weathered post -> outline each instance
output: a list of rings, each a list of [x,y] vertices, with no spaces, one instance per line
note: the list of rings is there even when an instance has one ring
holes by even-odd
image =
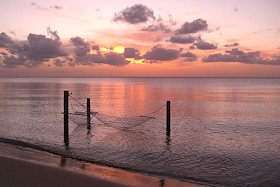
[[[69,144],[69,123],[68,119],[69,115],[69,110],[68,105],[69,93],[68,91],[64,91],[64,142],[67,147]]]
[[[170,136],[170,101],[167,101],[166,108],[166,135],[169,136]]]
[[[89,127],[90,123],[90,119],[91,121],[90,116],[90,98],[87,98],[87,123]]]

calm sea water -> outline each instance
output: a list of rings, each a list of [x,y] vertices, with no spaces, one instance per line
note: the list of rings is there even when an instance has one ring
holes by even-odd
[[[193,180],[211,185],[234,186],[280,186],[280,79],[266,78],[111,78],[47,79],[2,79],[0,81],[0,140],[23,144],[21,142],[59,154],[66,154],[70,157],[151,174],[155,174],[185,180]],[[167,100],[171,100],[171,138],[165,136],[165,107],[157,112],[154,119],[138,126],[128,125],[128,128],[120,128],[104,124],[96,119],[92,119],[92,125],[89,132],[86,125],[78,125],[70,121],[70,147],[66,150],[63,143],[63,90],[68,90],[76,100],[85,105],[87,98],[91,98],[91,108],[95,111],[114,116],[132,116],[149,114],[165,104]],[[70,98],[71,107],[80,105]]]

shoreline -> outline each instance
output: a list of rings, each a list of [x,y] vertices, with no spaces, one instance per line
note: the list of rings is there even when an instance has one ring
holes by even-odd
[[[200,184],[193,182],[187,182],[165,177],[151,175],[114,168],[107,166],[100,165],[68,158],[50,153],[29,148],[18,146],[2,143],[0,143],[0,163],[5,165],[7,169],[1,168],[0,182],[3,181],[1,177],[6,175],[5,182],[12,182],[10,186],[18,186],[15,184],[22,184],[16,182],[26,182],[24,178],[20,177],[16,171],[20,170],[24,173],[35,173],[38,175],[36,179],[27,181],[29,185],[27,186],[37,186],[41,182],[40,184],[47,179],[44,173],[50,173],[51,171],[56,173],[56,175],[49,174],[54,177],[56,179],[52,184],[47,181],[43,184],[48,184],[54,186],[57,184],[62,184],[73,186],[81,185],[82,183],[69,182],[73,180],[79,181],[84,179],[86,184],[94,184],[99,186],[103,185],[108,186],[182,186],[186,187],[207,186],[204,184]],[[64,181],[58,180],[57,176],[61,176]],[[14,180],[8,180],[12,178]],[[41,178],[41,180],[37,179]]]
[[[86,175],[61,168],[51,166],[43,164],[10,157],[6,157],[0,156],[0,163],[1,167],[0,174],[0,184],[4,186],[49,186],[67,186],[71,187],[78,186],[97,186],[104,187],[108,186],[117,187],[125,187],[126,185],[119,184],[108,180],[104,180],[93,176]]]

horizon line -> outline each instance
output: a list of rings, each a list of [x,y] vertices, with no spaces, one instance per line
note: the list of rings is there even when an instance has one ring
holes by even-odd
[[[69,76],[63,77],[54,77],[56,76],[52,77],[20,77],[16,76],[18,77],[0,77],[1,79],[4,78],[19,78],[17,79],[24,78],[280,78],[280,76],[278,77],[256,77],[254,76],[250,77],[250,76],[246,77],[240,76],[241,77],[236,77],[232,76],[234,77],[219,76],[221,77],[217,76],[218,77],[212,76],[214,77],[210,76],[209,77],[207,76],[204,77],[200,76],[202,77],[198,76],[197,77],[193,76],[195,77],[189,76],[179,76],[177,77],[173,76],[167,77],[169,76],[164,77],[162,76],[154,77],[150,76],[144,77],[128,77],[114,76],[110,76],[112,77],[108,76],[92,77],[67,77]]]

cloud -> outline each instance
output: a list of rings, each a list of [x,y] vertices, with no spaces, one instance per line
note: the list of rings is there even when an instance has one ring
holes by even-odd
[[[139,56],[140,54],[139,50],[138,50],[134,48],[125,48],[124,53],[123,54],[125,58],[135,58]]]
[[[190,49],[195,49],[197,48],[193,45],[188,48]]]
[[[247,53],[242,51],[237,48],[234,48],[230,51],[226,51],[226,54],[223,54],[219,53],[210,55],[207,57],[205,57],[201,60],[204,62],[238,62],[248,64],[253,64],[272,65],[280,65],[280,56],[277,56],[271,59],[264,59],[260,57],[260,51],[250,52]]]
[[[197,19],[192,22],[186,22],[182,25],[180,29],[176,30],[176,33],[179,34],[185,34],[196,33],[202,31],[204,31],[208,29],[208,26],[207,21],[204,20],[200,18],[201,19]]]
[[[48,8],[45,8],[41,6],[34,2],[33,2],[31,3],[30,4],[30,5],[35,7],[40,10],[43,10],[48,11]]]
[[[160,17],[155,21],[149,25],[141,28],[140,30],[142,31],[153,32],[160,32],[169,33],[171,32],[171,28],[170,28],[171,26],[176,24],[172,19],[170,14],[169,16],[169,20],[167,22],[169,23],[164,23],[163,19]]]
[[[100,63],[104,63],[104,57],[100,54],[90,54],[90,45],[89,43],[84,41],[84,39],[78,36],[70,39],[71,43],[75,46],[74,51],[74,59],[75,65],[87,65],[91,66]],[[97,49],[97,46],[95,45],[91,47]],[[73,62],[69,64],[72,66],[74,66]],[[99,50],[99,45],[98,48]]]
[[[13,43],[11,38],[4,32],[3,31],[0,35],[0,48],[6,48],[11,44]]]
[[[159,45],[152,47],[152,51],[150,51],[143,55],[143,58],[147,60],[158,61],[169,61],[176,60],[179,56],[180,52],[178,51],[180,50],[168,49],[163,48]]]
[[[82,46],[89,45],[88,42],[85,42],[84,39],[78,36],[77,37],[73,37],[69,40],[74,44],[72,45],[78,46]]]
[[[67,54],[62,47],[62,44],[58,35],[56,31],[52,31],[48,27],[48,34],[51,36],[48,38],[44,35],[39,35],[30,33],[28,36],[27,41],[16,41],[18,42],[13,41],[9,38],[7,41],[3,39],[2,41],[6,41],[5,44],[7,50],[10,54],[3,55],[3,63],[2,67],[15,67],[21,65],[28,67],[33,67],[38,66],[51,59],[59,57],[63,57],[67,56]],[[2,38],[8,38],[4,33]],[[6,44],[9,43],[9,45]]]
[[[89,54],[83,57],[84,58],[79,57],[74,60],[76,60],[76,64],[87,65],[107,64],[109,65],[121,67],[129,64],[131,62],[127,60],[126,60],[124,56],[121,54],[113,52],[108,52],[110,53],[105,53],[104,56],[100,54]]]
[[[195,37],[191,36],[186,37],[176,36],[172,36],[169,41],[169,42],[174,43],[185,44],[194,43],[196,39]]]
[[[206,50],[210,50],[217,49],[217,46],[214,44],[209,43],[202,40],[200,40],[196,43],[195,43],[193,47],[196,46],[197,49]]]
[[[97,45],[93,45],[92,48],[92,50],[99,51],[100,51],[100,47]]]
[[[184,60],[186,62],[191,62],[197,60],[197,56],[194,54],[190,52],[185,52],[187,53],[183,53],[179,56],[184,57],[185,57]]]
[[[60,10],[64,7],[61,6],[55,5],[54,6],[50,6],[50,9],[53,9]]]
[[[107,53],[103,56],[105,56],[105,62],[103,63],[115,66],[119,66],[119,67],[127,65],[131,62],[127,60],[126,60],[124,56],[121,54],[116,53],[113,52]]]
[[[90,45],[89,43],[84,41],[85,40],[78,36],[76,37],[74,37],[70,39],[70,40],[75,47],[74,52],[76,57],[85,57],[90,51]]]
[[[240,10],[236,7],[234,7],[234,11],[237,12]]]
[[[58,59],[54,59],[53,62],[57,67],[62,67],[65,62],[65,60]]]
[[[73,59],[68,57],[63,58],[65,59],[53,59],[52,61],[54,65],[58,67],[62,67],[66,64],[67,64],[68,62],[69,66],[74,66],[74,63],[73,65],[71,64],[73,61]]]
[[[119,66],[119,67],[127,65],[131,62],[127,60],[126,60],[123,54],[116,53],[112,52],[101,54],[100,49],[98,45],[94,45],[91,47],[93,51],[94,50],[97,51],[97,54],[90,54],[90,44],[88,42],[84,41],[84,39],[78,36],[70,39],[71,43],[75,46],[74,51],[74,62],[67,63],[71,66],[78,65],[88,65],[90,66],[100,64],[108,64],[114,66]]]
[[[236,43],[228,44],[224,45],[224,47],[236,47],[240,45],[239,43],[235,42]]]
[[[135,57],[139,56],[139,50],[132,48],[126,48],[126,52],[122,54],[111,52],[103,54],[102,55],[98,45],[94,45],[91,47],[89,43],[79,36],[71,38],[70,40],[74,47],[74,58],[70,57],[64,50],[61,42],[57,32],[47,28],[49,38],[44,35],[39,34],[39,35],[30,33],[26,41],[20,41],[14,42],[7,34],[3,33],[0,36],[1,46],[5,48],[7,52],[2,51],[0,54],[0,67],[9,68],[14,68],[18,66],[23,66],[32,68],[44,64],[44,62],[50,62],[56,66],[61,67],[67,64],[70,66],[81,65],[87,65],[108,64],[114,66],[119,66],[119,67],[127,65],[130,63],[124,55],[129,56],[133,55]],[[90,49],[97,50],[97,54],[90,54]]]
[[[60,10],[64,7],[57,5],[50,6],[49,8],[48,8],[40,6],[38,3],[34,2],[33,2],[31,3],[30,4],[30,5],[35,7],[40,10],[50,11],[49,10],[51,9]]]
[[[10,68],[15,68],[15,67],[20,65],[24,65],[24,64],[26,60],[27,59],[25,59],[21,56],[22,57],[8,56],[4,56],[3,61],[3,65],[1,65],[1,67]]]
[[[53,38],[47,38],[47,37],[43,35],[39,35],[33,34],[30,33],[27,39],[28,39],[28,45],[27,47],[29,48],[27,52],[27,56],[29,60],[44,61],[49,60],[47,59],[65,56],[68,54],[63,50],[61,41],[60,40],[56,32],[53,33],[51,33]]]
[[[144,5],[140,4],[136,4],[131,7],[128,7],[121,11],[117,13],[115,13],[113,20],[115,21],[119,21],[126,22],[130,24],[135,24],[144,23],[151,19],[153,20],[155,19],[154,15],[153,10]]]
[[[154,32],[163,31],[165,33],[170,33],[171,31],[170,27],[166,25],[165,25],[162,23],[158,23],[154,24],[144,27],[139,30],[143,31]]]

